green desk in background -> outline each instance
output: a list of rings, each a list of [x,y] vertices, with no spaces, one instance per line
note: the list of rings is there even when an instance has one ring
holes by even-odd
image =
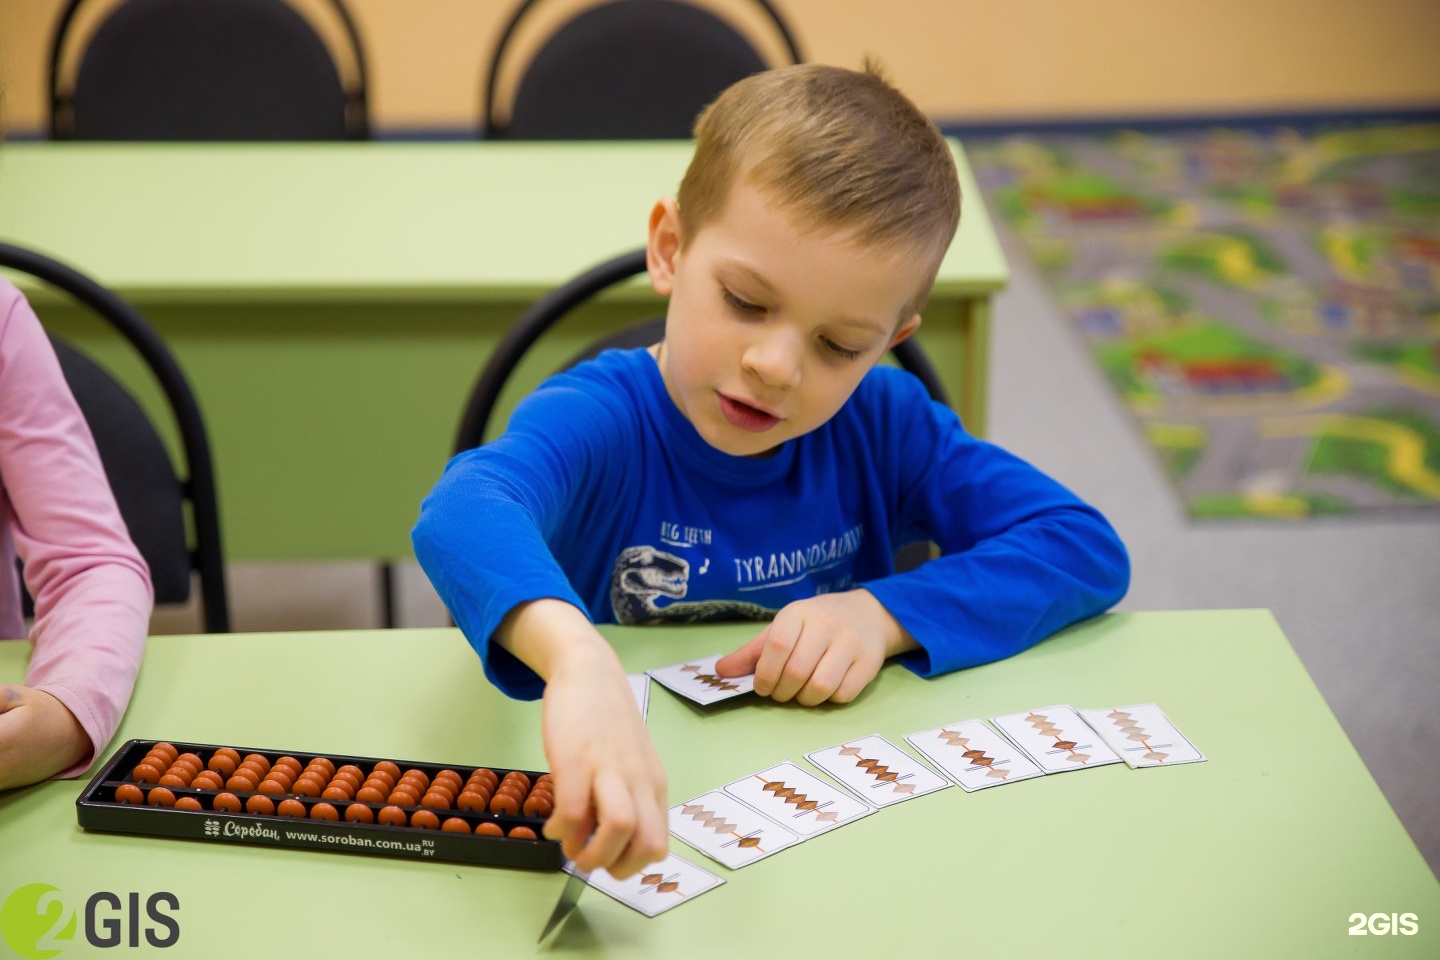
[[[1440,956],[1440,888],[1267,611],[1111,614],[1071,629],[1010,660],[925,681],[892,663],[861,698],[848,706],[810,709],[748,697],[709,708],[695,707],[652,683],[648,724],[670,775],[670,801],[680,802],[786,759],[874,732],[892,738],[958,721],[1062,703],[1085,707],[1157,701],[1210,760],[1171,769],[1132,770],[1121,764],[1053,775],[968,794],[954,787],[905,802],[733,872],[672,839],[672,852],[725,878],[727,883],[652,920],[589,890],[552,947],[558,955],[635,958],[754,957],[1287,958]],[[21,884],[48,883],[72,909],[97,891],[172,892],[179,900],[180,938],[170,957],[528,957],[565,880],[562,874],[81,831],[75,821],[82,779],[0,793],[0,901]],[[543,770],[539,704],[507,701],[485,682],[478,661],[455,630],[406,630],[153,639],[117,743],[133,737]],[[729,649],[751,634],[750,625],[607,629],[629,671]],[[1354,914],[1416,914],[1418,934],[1359,937],[1347,933]],[[0,683],[21,679],[26,646],[0,643]]]
[[[692,149],[688,143],[481,144],[477,143],[275,145],[12,143],[0,150],[0,238],[39,249],[86,271],[136,304],[170,343],[198,393],[214,446],[226,553],[231,559],[392,558],[410,557],[409,528],[447,459],[468,391],[500,337],[534,299],[600,261],[643,245],[653,201],[676,190]],[[989,299],[1007,281],[1006,267],[978,191],[956,143],[966,204],[959,235],[942,266],[920,336],[972,432],[983,433]],[[540,379],[621,318],[656,315],[661,303],[641,278],[556,331],[520,372],[519,386],[502,398],[502,414]],[[36,293],[41,319],[138,381],[133,367],[81,313]],[[141,388],[142,401],[155,407],[155,391]]]

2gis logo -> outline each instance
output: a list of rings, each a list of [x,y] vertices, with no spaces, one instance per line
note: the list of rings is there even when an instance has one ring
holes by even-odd
[[[1378,936],[1393,935],[1413,935],[1419,932],[1418,916],[1414,913],[1375,913],[1367,915],[1357,912],[1350,915],[1348,919],[1348,933],[1352,936],[1374,935]]]
[[[43,883],[31,883],[13,890],[0,905],[0,939],[17,955],[28,960],[44,960],[58,955],[69,946],[83,947],[80,937],[94,948],[141,947],[169,948],[178,942],[181,928],[175,915],[180,909],[178,896],[168,892],[155,892],[143,898],[139,892],[118,893],[99,891],[90,894],[79,911],[70,906],[56,887]]]

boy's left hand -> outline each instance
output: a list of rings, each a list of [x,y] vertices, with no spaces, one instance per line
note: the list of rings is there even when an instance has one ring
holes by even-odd
[[[845,592],[824,594],[791,603],[782,608],[768,626],[744,646],[717,661],[716,672],[721,676],[741,676],[754,672],[754,692],[782,702],[794,699],[808,707],[830,700],[844,704],[856,698],[890,656],[918,646],[874,596],[862,588]]]

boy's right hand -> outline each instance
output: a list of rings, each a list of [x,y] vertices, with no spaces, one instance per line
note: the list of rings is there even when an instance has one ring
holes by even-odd
[[[541,599],[518,605],[504,620],[495,638],[546,680],[543,708],[543,740],[555,787],[555,807],[543,830],[547,838],[561,840],[563,852],[584,872],[603,867],[620,879],[664,858],[668,848],[667,778],[620,663],[611,647],[579,609],[558,599]]]
[[[548,838],[561,840],[564,852],[582,872],[602,868],[622,879],[665,857],[668,847],[667,778],[624,674],[607,645],[604,657],[568,656],[548,680],[544,697],[543,738],[556,788],[554,809],[543,830]]]

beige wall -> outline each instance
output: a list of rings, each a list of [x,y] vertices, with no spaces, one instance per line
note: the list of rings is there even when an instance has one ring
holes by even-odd
[[[1440,2],[1429,0],[1008,0],[775,0],[791,22],[810,60],[855,66],[867,51],[880,56],[895,81],[927,111],[941,120],[970,120],[1353,109],[1440,105]],[[350,0],[371,60],[373,118],[378,128],[468,128],[477,124],[483,61],[515,0]],[[44,70],[51,28],[63,0],[0,0],[0,75],[11,130],[36,131],[46,123]]]

